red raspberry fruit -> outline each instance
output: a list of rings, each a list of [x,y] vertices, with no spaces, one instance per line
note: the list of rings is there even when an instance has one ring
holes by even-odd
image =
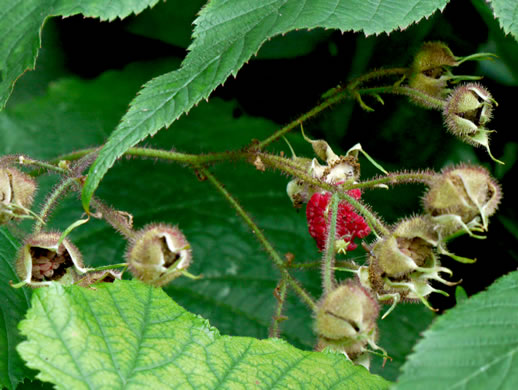
[[[310,235],[314,238],[320,251],[325,248],[328,227],[331,217],[331,213],[328,207],[331,197],[331,193],[328,192],[324,193],[316,193],[312,196],[307,205],[306,214],[308,225]],[[338,206],[338,210],[336,228],[336,240],[342,239],[350,244],[347,247],[347,251],[351,251],[357,248],[357,244],[353,242],[355,237],[362,238],[366,237],[371,231],[364,218],[356,213],[351,205],[345,201],[341,201]],[[347,192],[350,196],[356,199],[360,199],[362,192],[358,189],[354,189]]]

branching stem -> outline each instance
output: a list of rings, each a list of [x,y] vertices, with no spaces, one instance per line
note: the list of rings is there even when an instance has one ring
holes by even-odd
[[[257,238],[274,263],[279,269],[282,276],[299,297],[314,311],[316,308],[316,304],[314,300],[299,284],[289,273],[281,257],[266,238],[260,228],[255,223],[242,207],[217,179],[205,168],[199,168],[201,174],[205,176],[225,198],[249,227]]]

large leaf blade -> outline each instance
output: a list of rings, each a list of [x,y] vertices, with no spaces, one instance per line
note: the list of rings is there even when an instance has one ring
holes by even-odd
[[[164,127],[168,127],[184,113],[188,112],[199,101],[207,98],[214,89],[242,67],[267,39],[293,30],[321,27],[332,29],[362,31],[368,34],[392,31],[396,28],[403,28],[445,6],[448,0],[432,0],[396,1],[380,0],[376,3],[359,0],[331,2],[324,0],[309,3],[295,0],[272,0],[266,3],[257,4],[246,0],[230,1],[210,1],[203,9],[195,23],[194,38],[190,51],[179,70],[166,74],[146,84],[141,92],[132,103],[129,110],[102,150],[90,170],[82,195],[83,206],[88,210],[90,200],[104,175],[127,149]]]
[[[518,385],[518,372],[516,368],[516,356],[518,352],[518,272],[514,272],[501,278],[486,291],[478,294],[458,305],[440,317],[425,334],[421,342],[417,344],[415,351],[403,367],[403,373],[398,381],[396,389],[489,389],[515,389]]]
[[[154,5],[160,0],[117,0],[108,2],[101,0],[88,0],[79,2],[72,0],[53,1],[49,0],[11,0],[7,6],[0,7],[0,63],[0,110],[4,107],[17,79],[26,71],[35,68],[37,54],[41,43],[41,34],[44,23],[47,18],[53,16],[69,16],[79,14],[89,17],[95,17],[104,20],[113,20],[118,17],[123,18],[133,13],[139,13],[144,9]]]
[[[19,281],[15,271],[14,263],[19,243],[3,226],[0,230],[0,386],[10,389],[15,389],[18,383],[26,377],[23,362],[15,350],[16,346],[22,339],[16,328],[16,324],[22,319],[29,305],[30,291],[27,289],[13,289],[8,282],[15,282]]]
[[[66,288],[57,284],[36,291],[33,295],[32,306],[25,319],[20,324],[21,331],[28,339],[19,345],[18,350],[29,366],[40,371],[37,378],[54,383],[59,388],[94,389],[108,386],[113,389],[161,388],[212,389],[221,388],[308,389],[336,387],[354,389],[387,389],[388,382],[349,362],[341,355],[301,351],[278,339],[260,341],[250,338],[222,336],[203,319],[186,311],[171,300],[162,290],[136,282],[119,281],[112,284],[99,285],[94,289],[71,286]]]
[[[511,0],[492,0],[491,4],[493,8],[495,17],[498,19],[501,26],[506,34],[512,34],[517,41],[518,39],[518,2]]]

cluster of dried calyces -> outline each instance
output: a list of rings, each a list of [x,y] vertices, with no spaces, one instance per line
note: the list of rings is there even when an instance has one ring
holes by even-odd
[[[433,292],[446,293],[431,286],[431,282],[435,281],[448,285],[456,284],[444,279],[441,274],[452,274],[449,269],[441,266],[438,256],[443,254],[461,262],[473,262],[473,260],[452,254],[446,249],[446,242],[451,237],[463,232],[481,239],[475,232],[487,231],[488,218],[495,213],[502,195],[499,186],[486,170],[480,167],[464,165],[446,169],[442,173],[432,176],[428,184],[430,188],[423,198],[424,207],[427,214],[402,220],[392,228],[390,234],[384,236],[371,246],[368,266],[359,267],[358,274],[363,285],[375,292],[379,300],[394,303],[384,316],[388,314],[400,300],[421,301],[431,309],[426,297]]]
[[[445,125],[450,132],[464,141],[474,146],[481,146],[485,148],[492,159],[498,162],[491,154],[489,146],[489,134],[494,132],[486,127],[492,116],[493,108],[498,105],[487,89],[480,84],[471,82],[461,85],[455,86],[455,84],[464,81],[480,80],[479,76],[471,76],[453,75],[452,69],[469,60],[480,60],[490,58],[494,56],[487,53],[478,53],[464,57],[455,57],[447,45],[441,42],[425,42],[415,56],[412,63],[408,69],[406,76],[410,88],[418,92],[410,98],[413,102],[423,107],[442,110]]]

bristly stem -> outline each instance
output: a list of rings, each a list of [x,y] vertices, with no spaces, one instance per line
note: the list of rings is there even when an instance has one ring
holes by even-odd
[[[256,150],[258,151],[264,149],[268,145],[277,140],[296,127],[301,125],[305,121],[315,116],[329,107],[347,98],[347,94],[340,93],[333,96],[327,99],[312,109],[302,115],[282,128],[278,130],[268,138],[260,142],[252,147],[251,150]]]
[[[336,227],[337,217],[338,213],[339,197],[337,193],[334,193],[331,197],[327,212],[331,211],[331,217],[328,223],[326,242],[325,248],[322,259],[322,276],[323,290],[324,294],[328,294],[334,289],[335,285],[334,273],[335,253]]]
[[[290,286],[296,293],[312,310],[316,310],[316,304],[314,300],[299,284],[288,272],[284,263],[281,257],[266,238],[261,230],[241,206],[217,179],[205,168],[199,168],[200,173],[208,179],[230,204],[249,227],[280,271],[282,276]]]
[[[55,205],[59,198],[65,195],[68,190],[77,182],[77,178],[65,178],[58,184],[50,194],[46,200],[40,212],[39,217],[36,221],[34,227],[34,233],[39,233],[41,230],[46,220],[48,219],[50,212]]]
[[[40,168],[50,171],[53,171],[60,174],[67,174],[68,170],[60,167],[53,164],[37,160],[23,156],[19,156],[19,161],[18,161],[20,165],[33,165]]]
[[[284,304],[286,299],[287,291],[287,285],[285,275],[284,273],[277,287],[275,288],[274,293],[277,303],[276,309],[274,315],[269,333],[269,338],[276,338],[280,336],[280,323],[287,318],[282,315]]]
[[[415,172],[401,172],[389,173],[388,175],[379,177],[372,179],[363,181],[359,183],[352,184],[349,189],[358,188],[372,188],[378,185],[386,184],[391,185],[411,183],[419,183],[430,184],[431,182],[437,175],[435,172],[426,170],[425,171]]]

